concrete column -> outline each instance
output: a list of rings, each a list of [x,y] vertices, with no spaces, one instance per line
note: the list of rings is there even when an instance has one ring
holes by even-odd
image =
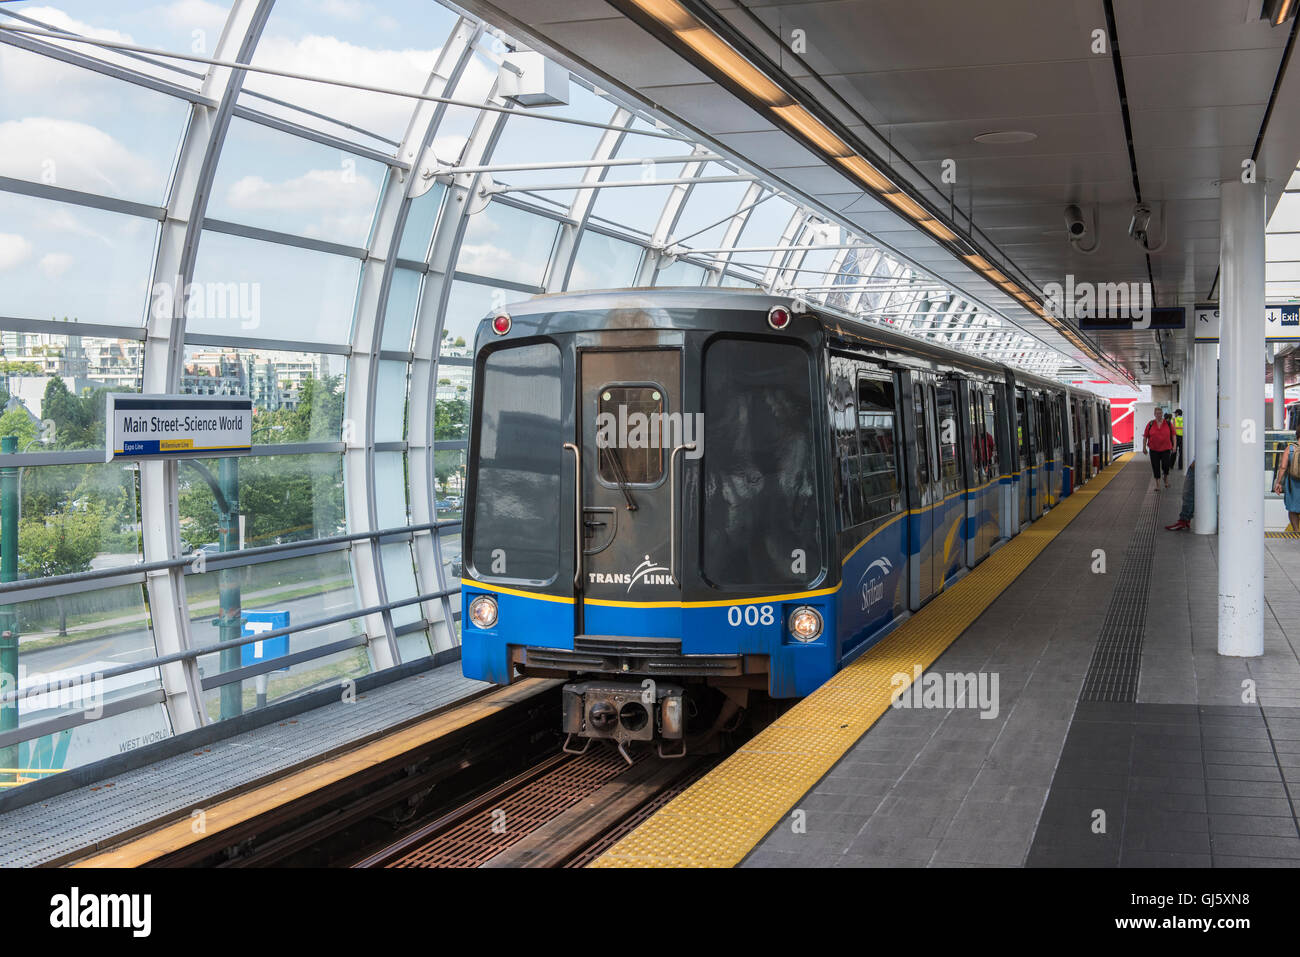
[[[1256,183],[1226,182],[1221,185],[1220,307],[1221,313],[1220,497],[1218,650],[1221,655],[1249,657],[1263,655],[1263,535],[1264,423],[1258,418],[1263,386],[1265,268],[1264,263],[1265,199],[1262,179]]]
[[[1194,423],[1196,419],[1196,391],[1197,371],[1195,346],[1193,338],[1189,335],[1185,344],[1184,374],[1180,384],[1181,406],[1184,411],[1184,442],[1185,464],[1189,465],[1194,460],[1196,447]]]
[[[1277,353],[1280,347],[1277,343],[1273,347],[1273,361],[1272,365],[1273,383],[1273,401],[1272,428],[1276,430],[1282,430],[1286,428],[1285,411],[1285,361],[1278,358]]]
[[[1192,531],[1197,534],[1212,535],[1217,532],[1218,505],[1217,496],[1218,470],[1218,434],[1217,409],[1219,388],[1218,377],[1218,343],[1197,343],[1194,347],[1195,358],[1194,409],[1190,424],[1193,435],[1196,460],[1194,500],[1195,504]]]

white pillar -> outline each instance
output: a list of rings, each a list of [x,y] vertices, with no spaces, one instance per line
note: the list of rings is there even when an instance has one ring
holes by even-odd
[[[1217,532],[1218,426],[1216,408],[1218,400],[1218,343],[1198,343],[1194,346],[1195,360],[1194,407],[1190,425],[1195,438],[1194,447],[1196,460],[1194,502],[1193,533],[1210,536]]]
[[[1185,465],[1189,465],[1194,459],[1196,450],[1194,423],[1196,419],[1196,392],[1197,370],[1195,344],[1190,333],[1185,344],[1185,355],[1184,372],[1179,389],[1184,413],[1184,441]],[[1194,327],[1190,332],[1194,334]],[[1193,327],[1195,322],[1193,314]]]
[[[1221,655],[1248,657],[1263,655],[1263,529],[1264,423],[1258,419],[1263,387],[1265,269],[1264,265],[1265,197],[1262,181],[1247,184],[1235,180],[1221,184],[1220,248],[1221,372],[1222,381],[1220,414],[1221,428],[1219,572],[1218,649]]]
[[[1285,362],[1278,357],[1277,353],[1280,348],[1279,344],[1274,344],[1272,369],[1273,379],[1273,401],[1272,428],[1276,430],[1282,430],[1286,428],[1285,407]]]

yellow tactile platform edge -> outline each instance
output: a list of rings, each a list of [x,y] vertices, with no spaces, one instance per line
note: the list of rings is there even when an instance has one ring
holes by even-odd
[[[896,674],[912,675],[914,665],[930,666],[1119,472],[1132,456],[1129,452],[985,560],[971,573],[935,599],[895,631],[805,699],[593,862],[592,867],[728,867],[737,865],[888,709],[898,685],[890,685]]]

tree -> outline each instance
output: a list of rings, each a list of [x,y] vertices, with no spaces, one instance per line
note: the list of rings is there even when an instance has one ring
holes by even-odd
[[[16,407],[4,412],[0,417],[0,436],[18,436],[18,449],[22,451],[35,440],[38,434],[38,429],[37,425],[25,409]]]
[[[104,521],[103,506],[89,498],[66,503],[65,507],[49,515],[19,521],[18,565],[28,577],[46,577],[87,571],[100,546]],[[67,615],[64,599],[61,595],[57,598],[60,624],[59,635],[67,635]]]
[[[469,409],[467,401],[461,398],[446,400],[437,400],[435,408],[435,440],[460,440],[466,438]]]

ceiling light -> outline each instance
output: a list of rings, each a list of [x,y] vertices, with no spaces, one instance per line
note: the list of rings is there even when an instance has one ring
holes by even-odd
[[[784,122],[797,130],[824,152],[835,157],[842,157],[852,153],[849,147],[802,107],[796,104],[782,106],[773,106],[771,112]]]
[[[885,193],[883,198],[911,218],[918,221],[929,218],[929,214],[917,203],[904,193],[897,192]]]
[[[873,166],[861,157],[854,155],[837,157],[838,162],[856,176],[870,188],[882,193],[896,189],[895,185],[890,181]]]
[[[1007,130],[1009,131],[992,131],[976,135],[974,141],[983,144],[998,145],[1030,142],[1037,139],[1037,134],[1027,131]]]
[[[1267,19],[1272,26],[1277,26],[1294,17],[1300,7],[1296,0],[1265,0],[1261,12],[1261,19]]]
[[[957,238],[956,234],[954,233],[936,219],[921,219],[919,225],[940,239],[949,242],[954,242]]]
[[[674,30],[683,30],[699,25],[693,16],[674,0],[631,0],[640,8],[665,25]]]
[[[772,82],[761,72],[710,30],[700,26],[677,31],[678,37],[703,57],[723,70],[760,101],[769,104],[787,103],[791,100],[788,95]]]

